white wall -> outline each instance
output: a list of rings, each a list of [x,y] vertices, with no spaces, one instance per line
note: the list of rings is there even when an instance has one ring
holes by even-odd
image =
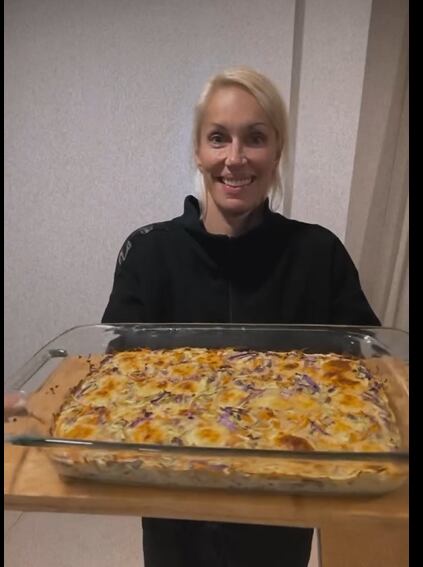
[[[343,242],[346,230],[350,192],[360,111],[372,0],[306,0],[305,5],[303,38],[298,107],[291,216],[306,222],[316,222],[330,228]]]
[[[303,29],[294,26],[295,6],[304,6],[304,0],[207,0],[118,0],[5,0],[5,376],[14,371],[51,337],[74,325],[99,322],[108,299],[117,253],[125,237],[138,226],[181,214],[183,197],[191,192],[190,129],[193,105],[206,79],[213,73],[232,64],[248,64],[269,75],[298,110],[295,152],[291,216],[325,225],[344,238],[364,67],[371,0],[313,0],[305,3]],[[294,32],[303,54],[293,62]],[[291,91],[292,73],[300,89]]]
[[[155,0],[5,0],[5,371],[6,377],[54,335],[74,325],[99,322],[109,297],[117,253],[127,235],[141,225],[181,214],[183,197],[192,191],[190,143],[193,106],[207,77],[220,69],[235,64],[248,64],[271,76],[287,98],[289,94],[293,37],[294,0],[207,0]]]

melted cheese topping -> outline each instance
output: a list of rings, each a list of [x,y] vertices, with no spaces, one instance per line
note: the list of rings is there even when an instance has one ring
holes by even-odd
[[[397,448],[400,442],[399,432],[381,378],[371,374],[362,361],[337,355],[306,354],[298,351],[284,352],[241,351],[234,349],[179,348],[156,350],[142,349],[107,355],[67,397],[54,423],[52,435],[63,438],[109,440],[170,445],[280,449],[308,451],[319,450],[386,451]]]

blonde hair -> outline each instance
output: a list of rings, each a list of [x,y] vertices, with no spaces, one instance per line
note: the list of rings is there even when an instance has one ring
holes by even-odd
[[[276,169],[274,182],[270,189],[269,194],[270,205],[272,209],[277,209],[282,202],[284,191],[284,184],[283,179],[288,159],[288,116],[285,103],[276,87],[267,77],[248,67],[238,66],[224,71],[212,77],[206,84],[195,108],[194,115],[193,136],[194,156],[199,149],[202,123],[207,104],[211,96],[220,88],[228,86],[238,86],[244,89],[252,95],[267,115],[276,134],[279,161]],[[205,204],[205,188],[202,174],[196,169],[195,191],[199,199],[202,214]]]

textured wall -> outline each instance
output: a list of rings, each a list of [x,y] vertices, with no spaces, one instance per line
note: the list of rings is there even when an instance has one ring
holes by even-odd
[[[329,228],[343,240],[345,235],[362,93],[368,34],[372,1],[368,0],[312,0],[305,3],[301,69],[294,69],[294,73],[300,73],[296,145],[291,217],[308,222],[316,222]]]
[[[191,192],[190,133],[192,109],[203,84],[210,74],[233,64],[250,64],[273,78],[285,96],[289,97],[295,0],[202,0],[5,0],[5,376],[9,375],[49,339],[73,325],[99,322],[110,293],[115,261],[124,238],[134,229],[152,221],[180,215],[183,197]]]
[[[325,225],[344,238],[364,69],[371,0],[261,0],[207,0],[118,0],[5,0],[5,371],[6,377],[53,336],[74,325],[99,322],[109,295],[117,253],[125,237],[138,226],[180,214],[184,196],[192,191],[190,132],[193,105],[206,79],[214,72],[233,64],[249,64],[271,76],[296,110],[296,140],[291,217]],[[303,25],[294,28],[295,5],[303,15]],[[301,46],[299,56],[293,58],[293,45]]]

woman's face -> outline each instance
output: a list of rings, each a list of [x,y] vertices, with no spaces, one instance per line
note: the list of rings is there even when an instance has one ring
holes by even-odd
[[[201,129],[199,146],[196,157],[198,166],[204,177],[206,190],[216,206],[225,214],[243,214],[256,209],[266,198],[273,181],[279,157],[275,131],[265,113],[251,94],[237,86],[228,86],[220,88],[211,95],[206,108]]]

